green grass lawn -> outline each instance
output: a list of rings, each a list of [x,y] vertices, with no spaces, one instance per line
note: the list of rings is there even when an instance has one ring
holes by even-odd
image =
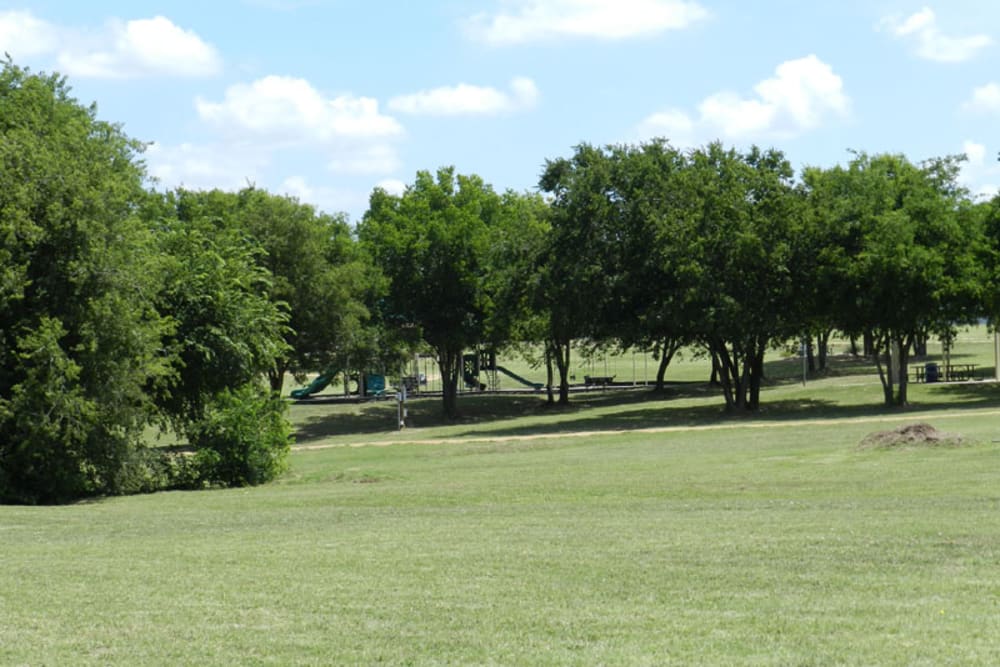
[[[559,664],[990,665],[1000,663],[1000,393],[995,384],[914,385],[910,410],[883,411],[878,380],[846,364],[802,388],[790,362],[774,365],[760,416],[725,419],[717,392],[691,384],[654,397],[643,390],[579,394],[570,409],[548,410],[538,396],[462,396],[463,421],[443,424],[434,398],[411,402],[414,427],[395,432],[392,403],[296,405],[292,412],[301,433],[289,474],[267,487],[115,498],[63,507],[0,507],[0,664]],[[857,445],[867,432],[921,420],[966,437],[964,446],[861,450]]]

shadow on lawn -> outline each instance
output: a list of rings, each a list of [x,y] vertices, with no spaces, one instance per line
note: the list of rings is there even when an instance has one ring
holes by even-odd
[[[939,396],[930,395],[904,408],[888,408],[878,403],[854,405],[843,405],[822,399],[810,398],[765,401],[756,413],[728,413],[721,404],[708,404],[697,406],[673,407],[667,402],[654,403],[648,402],[631,409],[623,409],[613,414],[581,415],[579,419],[568,419],[556,423],[516,426],[509,428],[473,428],[461,433],[459,437],[523,435],[584,431],[599,432],[675,426],[701,426],[725,423],[778,423],[801,420],[834,420],[867,417],[911,415],[918,420],[923,413],[939,410],[961,411],[1000,406],[1000,388],[994,385],[963,384],[959,385],[941,385]]]
[[[725,412],[719,388],[706,383],[671,384],[665,391],[657,393],[646,389],[575,392],[568,406],[548,406],[543,394],[497,395],[464,394],[458,399],[462,418],[451,422],[442,416],[440,398],[429,397],[410,400],[408,425],[421,429],[443,426],[467,426],[450,437],[511,436],[588,431],[613,431],[672,426],[698,426],[738,422],[771,423],[808,419],[827,420],[912,414],[916,420],[925,412],[946,409],[954,411],[978,409],[1000,405],[1000,385],[989,383],[939,384],[906,408],[887,408],[879,403],[845,405],[815,397],[764,401],[758,412],[733,414]],[[322,406],[308,405],[298,408],[307,412],[299,416],[296,438],[300,444],[335,436],[388,434],[395,430],[396,404],[392,400],[355,405],[353,413]],[[503,423],[541,415],[561,416],[561,420],[545,423]],[[718,398],[699,405],[676,405],[677,399]],[[596,414],[592,410],[610,407],[617,409]]]
[[[521,394],[462,394],[459,398],[460,419],[448,420],[443,416],[440,396],[411,399],[407,404],[408,412],[407,424],[419,428],[467,425],[471,428],[533,416],[578,413],[601,407],[627,406],[637,404],[662,404],[670,399],[712,394],[715,390],[707,385],[695,384],[679,384],[662,393],[657,393],[641,388],[634,390],[583,391],[572,393],[569,406],[550,406],[545,403],[545,393]],[[296,440],[301,443],[337,436],[385,434],[394,430],[397,409],[395,401],[378,401],[347,406],[332,407],[329,403],[302,403],[294,405],[293,410],[299,413],[297,417]]]

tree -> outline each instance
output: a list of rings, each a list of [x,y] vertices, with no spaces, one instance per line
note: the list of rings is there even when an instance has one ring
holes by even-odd
[[[288,309],[288,322],[285,338],[288,348],[267,371],[271,390],[280,393],[286,373],[323,372],[332,367],[344,367],[351,352],[356,352],[368,315],[365,300],[382,287],[381,279],[362,255],[343,215],[322,214],[290,197],[278,196],[250,186],[236,194],[217,191],[195,193],[182,191],[177,193],[177,214],[182,221],[204,216],[223,221],[254,239],[262,251],[254,255],[255,261],[269,273],[266,292],[271,301]]]
[[[567,404],[569,399],[569,377],[571,346],[574,340],[596,336],[614,276],[605,272],[604,253],[615,252],[615,246],[606,235],[609,221],[615,218],[617,205],[612,188],[612,162],[602,150],[582,143],[570,159],[561,158],[547,161],[539,183],[542,190],[551,194],[551,230],[541,264],[538,269],[539,278],[536,300],[539,309],[546,313],[548,330],[545,337],[546,355],[555,360],[559,376],[559,404]]]
[[[263,386],[263,380],[287,353],[287,314],[283,305],[270,298],[272,276],[262,264],[263,248],[232,215],[233,195],[216,191],[203,193],[180,191],[151,199],[146,208],[160,249],[159,264],[149,269],[156,272],[159,289],[155,296],[156,307],[172,322],[172,329],[162,342],[173,371],[167,379],[148,388],[163,419],[177,434],[185,436],[195,455],[180,462],[180,479],[166,478],[164,486],[243,485],[267,482],[286,468],[291,436],[286,404]],[[172,471],[177,461],[163,467]]]
[[[539,194],[520,194],[509,191],[503,194],[501,212],[497,223],[491,228],[487,257],[486,287],[492,307],[486,323],[485,340],[494,352],[506,347],[517,349],[534,364],[545,364],[547,372],[547,386],[549,402],[554,402],[552,356],[543,353],[540,359],[537,354],[537,342],[545,340],[548,329],[547,313],[538,306],[539,267],[542,263],[550,230],[548,206]]]
[[[947,335],[955,325],[981,315],[981,290],[984,283],[978,256],[982,249],[982,228],[965,191],[956,183],[961,159],[953,157],[933,159],[916,166],[901,155],[858,153],[847,167],[807,171],[807,182],[814,204],[822,209],[827,239],[823,255],[824,271],[831,275],[829,300],[836,305],[838,326],[850,335],[863,335],[872,341],[872,353],[882,382],[885,404],[899,406],[907,404],[907,363],[914,342],[931,334]]]
[[[271,276],[259,263],[258,258],[263,251],[256,241],[232,223],[220,219],[200,216],[184,220],[164,219],[156,223],[161,254],[158,273],[160,288],[156,297],[157,308],[173,322],[172,332],[164,340],[164,348],[170,352],[174,373],[155,392],[157,403],[181,433],[205,417],[207,407],[221,392],[257,382],[272,370],[287,349],[284,339],[288,317],[282,308],[268,298]],[[197,195],[181,192],[181,202],[187,197]]]
[[[755,147],[743,154],[715,142],[691,153],[688,186],[696,197],[694,208],[688,212],[696,241],[690,246],[697,279],[693,297],[702,311],[697,334],[712,356],[728,411],[758,409],[763,372],[763,356],[768,347],[801,329],[801,315],[791,298],[796,277],[792,244],[799,205],[791,184],[792,170],[781,152],[773,150],[763,151]]]
[[[702,312],[699,303],[691,298],[700,269],[693,262],[694,226],[687,223],[696,204],[693,191],[684,177],[689,165],[685,155],[661,139],[638,146],[620,146],[611,149],[613,199],[618,202],[604,237],[608,239],[609,250],[601,255],[606,265],[602,271],[613,278],[609,296],[600,319],[601,338],[614,338],[623,349],[636,348],[653,353],[659,359],[654,390],[662,391],[667,368],[678,349],[695,341]]]
[[[380,319],[399,331],[408,331],[422,338],[435,352],[442,378],[444,414],[451,418],[458,417],[457,394],[462,371],[463,351],[483,340],[486,322],[491,306],[485,286],[486,256],[490,228],[496,220],[502,205],[499,196],[477,176],[456,175],[454,168],[441,168],[435,176],[425,171],[418,172],[415,182],[399,197],[377,188],[372,194],[369,207],[358,229],[359,239],[388,280],[388,290],[380,306]]]
[[[126,136],[118,126],[97,119],[96,106],[84,107],[72,98],[65,80],[55,75],[34,74],[6,60],[0,73],[0,499],[7,502],[38,503],[60,502],[88,495],[132,491],[128,470],[142,449],[141,434],[152,413],[145,389],[168,373],[159,344],[169,325],[151,305],[155,277],[147,268],[155,253],[147,227],[134,215],[144,195],[140,144]]]

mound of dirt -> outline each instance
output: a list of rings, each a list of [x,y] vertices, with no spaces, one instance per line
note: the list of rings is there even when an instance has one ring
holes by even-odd
[[[958,446],[963,444],[963,438],[957,434],[941,432],[928,423],[915,423],[901,426],[895,429],[871,433],[862,440],[859,447],[863,449],[883,449],[905,447],[921,447]]]

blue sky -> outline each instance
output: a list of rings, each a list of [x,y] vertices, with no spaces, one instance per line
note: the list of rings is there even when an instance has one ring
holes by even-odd
[[[97,102],[100,118],[122,123],[129,136],[151,143],[145,161],[161,187],[236,189],[249,183],[360,219],[375,185],[397,192],[419,171],[453,164],[461,173],[477,173],[499,190],[534,188],[545,160],[569,155],[576,144],[636,143],[660,135],[685,148],[716,139],[741,147],[754,143],[783,150],[794,166],[828,166],[849,160],[848,149],[902,152],[914,160],[964,152],[970,157],[962,177],[974,193],[994,194],[1000,184],[1000,66],[1000,3],[982,0],[925,3],[900,0],[498,0],[399,2],[384,0],[219,0],[188,1],[36,0],[0,3],[0,49],[31,69],[64,73],[80,102]]]

